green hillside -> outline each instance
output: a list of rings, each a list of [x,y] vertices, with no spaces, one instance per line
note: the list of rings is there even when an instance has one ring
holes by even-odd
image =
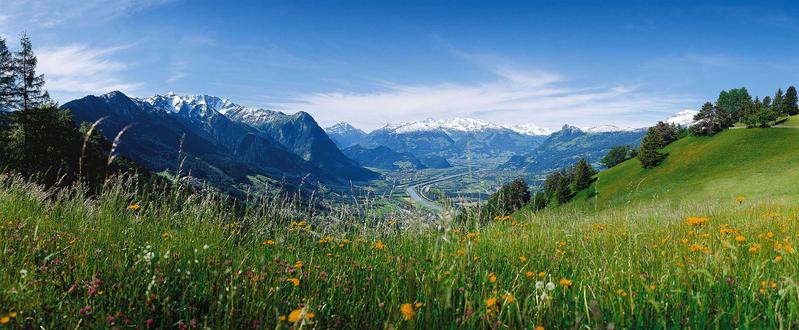
[[[689,137],[678,140],[664,149],[669,155],[661,165],[651,169],[643,169],[637,159],[632,159],[600,173],[592,187],[579,193],[574,199],[574,203],[602,209],[626,203],[643,203],[655,200],[675,201],[694,200],[732,200],[740,196],[747,198],[764,199],[799,194],[799,129],[772,129],[742,129],[728,130],[711,137]],[[598,192],[595,197],[589,197],[594,189]]]

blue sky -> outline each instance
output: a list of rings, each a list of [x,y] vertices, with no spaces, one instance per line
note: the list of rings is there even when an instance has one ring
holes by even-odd
[[[704,100],[714,100],[720,90],[745,86],[755,95],[773,94],[775,88],[796,84],[799,73],[799,8],[790,2],[713,3],[675,2],[653,5],[642,2],[622,2],[484,1],[284,1],[93,0],[69,1],[0,0],[0,31],[15,49],[17,37],[25,30],[31,35],[52,95],[61,102],[86,95],[120,90],[136,97],[158,93],[207,94],[228,98],[239,104],[277,109],[287,112],[308,111],[324,126],[343,120],[368,130],[389,123],[429,118],[472,117],[504,124],[532,123],[555,129],[563,124],[645,126],[686,108],[698,108]]]

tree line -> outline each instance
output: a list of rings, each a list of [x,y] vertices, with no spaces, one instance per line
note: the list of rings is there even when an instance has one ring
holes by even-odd
[[[705,102],[694,117],[694,123],[688,129],[660,122],[649,130],[642,140],[637,157],[642,167],[651,168],[660,164],[668,156],[660,150],[672,142],[687,135],[702,136],[713,135],[733,126],[738,122],[745,124],[747,128],[758,127],[768,127],[777,123],[779,118],[799,114],[799,108],[797,104],[797,92],[795,86],[789,86],[784,93],[781,88],[777,89],[773,98],[766,95],[762,100],[758,97],[752,98],[745,87],[721,91],[715,103]]]
[[[567,202],[578,192],[588,187],[594,180],[594,176],[597,172],[585,158],[581,158],[572,167],[552,172],[546,177],[543,190],[531,196],[530,189],[525,180],[520,178],[504,185],[496,192],[492,194],[484,204],[462,210],[455,220],[468,226],[475,226],[485,224],[495,219],[507,216],[524,207],[528,206],[536,211],[540,210],[550,205],[559,205]]]

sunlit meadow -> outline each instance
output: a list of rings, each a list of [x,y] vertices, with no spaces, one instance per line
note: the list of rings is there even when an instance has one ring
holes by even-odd
[[[591,213],[568,207],[543,213],[500,217],[482,228],[464,228],[447,222],[432,225],[400,219],[363,225],[363,215],[349,214],[345,221],[334,223],[269,201],[233,212],[231,205],[210,195],[183,195],[173,192],[142,200],[149,193],[123,181],[108,185],[100,197],[88,201],[76,190],[51,193],[12,177],[3,177],[0,187],[0,247],[0,324],[13,327],[181,328],[577,328],[693,327],[698,328],[795,328],[799,313],[795,241],[799,240],[798,205],[793,201],[760,202],[755,195],[710,202],[635,206]]]

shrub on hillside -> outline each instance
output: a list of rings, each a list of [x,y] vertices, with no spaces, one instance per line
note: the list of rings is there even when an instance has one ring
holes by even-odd
[[[636,149],[628,145],[620,145],[614,147],[609,151],[607,155],[602,158],[602,164],[607,167],[611,168],[629,159],[636,157],[638,152]]]
[[[491,195],[486,203],[470,209],[465,209],[457,215],[456,221],[465,225],[475,225],[475,223],[469,223],[471,219],[476,219],[481,225],[487,223],[496,217],[509,215],[526,205],[530,200],[529,187],[523,179],[516,179],[510,183],[503,185],[498,191]]]

